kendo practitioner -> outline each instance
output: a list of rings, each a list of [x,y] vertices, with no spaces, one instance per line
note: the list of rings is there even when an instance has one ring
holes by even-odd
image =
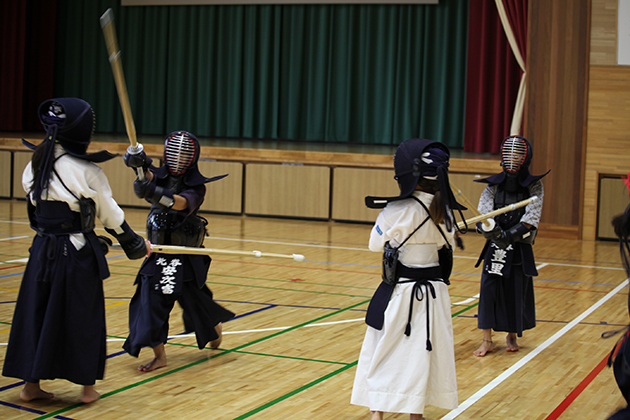
[[[211,258],[205,255],[151,253],[144,261],[135,280],[137,287],[130,304],[129,315],[129,335],[122,348],[136,358],[143,346],[151,346],[154,352],[154,359],[137,367],[140,372],[148,372],[166,366],[165,344],[168,337],[170,312],[176,300],[183,309],[184,326],[187,332],[195,332],[198,348],[203,349],[209,342],[211,348],[218,348],[222,339],[222,323],[234,317],[234,313],[226,309],[214,301],[212,292],[205,284]],[[151,244],[193,247],[202,247],[206,234],[207,220],[197,215],[206,193],[206,183],[220,179],[228,175],[206,178],[199,171],[197,165],[200,154],[200,142],[191,132],[177,130],[166,137],[163,157],[164,165],[158,168],[151,165],[151,159],[143,152],[136,154],[125,153],[124,159],[127,166],[137,169],[142,168],[145,177],[134,182],[134,192],[139,198],[143,198],[152,204],[147,220],[147,239]]]
[[[147,249],[144,239],[135,233],[126,223],[123,211],[114,200],[106,175],[96,164],[117,156],[105,151],[90,154],[86,153],[94,127],[94,114],[90,104],[78,98],[59,98],[44,101],[38,109],[39,118],[46,131],[46,137],[38,147],[22,139],[25,145],[34,150],[33,158],[24,169],[22,183],[27,195],[27,207],[30,225],[37,233],[32,242],[15,309],[3,371],[4,376],[20,378],[26,382],[19,396],[24,401],[53,398],[53,394],[40,389],[40,380],[65,379],[84,386],[81,401],[87,404],[100,398],[94,387],[96,379],[103,379],[106,356],[106,327],[103,286],[102,281],[110,275],[105,257],[112,239],[94,234],[94,222],[97,217],[108,232],[117,238],[129,259],[139,259],[146,255]]]
[[[624,333],[612,349],[607,363],[613,370],[615,380],[627,404],[626,406],[610,416],[607,420],[630,420],[630,402],[630,324],[622,329],[601,334],[603,338],[609,338],[619,333]],[[630,204],[622,214],[613,217],[612,224],[615,234],[619,239],[619,244],[621,260],[627,277],[630,277]],[[627,188],[630,192],[630,173],[624,180]],[[626,303],[630,314],[630,294]]]
[[[481,280],[478,313],[478,328],[483,330],[483,341],[479,348],[472,354],[481,357],[494,349],[491,330],[507,332],[506,343],[508,352],[518,351],[517,336],[522,337],[523,331],[536,327],[533,277],[538,275],[535,264],[532,247],[541,215],[543,200],[543,185],[541,180],[547,173],[537,176],[531,175],[528,170],[532,157],[532,147],[528,140],[520,136],[509,136],[503,140],[500,148],[502,172],[476,181],[488,184],[481,195],[478,206],[479,212],[483,214],[535,196],[539,199],[526,206],[500,215],[488,220],[490,228],[482,223],[477,223],[477,229],[487,239],[476,266],[484,262]]]
[[[409,413],[412,420],[422,419],[425,404],[453,410],[458,404],[451,308],[448,286],[452,263],[455,227],[453,210],[465,210],[454,198],[448,179],[450,150],[440,142],[423,139],[409,139],[400,144],[394,156],[395,179],[399,182],[400,195],[396,197],[366,197],[366,205],[371,208],[382,208],[372,229],[369,242],[370,250],[383,253],[383,268],[382,281],[371,300],[366,315],[367,328],[360,354],[351,399],[352,404],[365,406],[370,409],[372,420],[382,420],[384,412]]]

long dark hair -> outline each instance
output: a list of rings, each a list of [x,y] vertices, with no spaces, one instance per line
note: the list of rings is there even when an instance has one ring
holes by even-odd
[[[36,147],[33,153],[33,156],[31,160],[31,167],[33,175],[33,181],[30,192],[34,193],[32,198],[35,200],[40,200],[42,191],[48,184],[48,179],[44,180],[40,179],[44,176],[50,177],[50,167],[47,172],[42,170],[43,166],[45,166],[45,161],[50,160],[46,158],[53,152],[48,148],[54,148],[54,143],[50,141],[45,140]]]
[[[441,223],[444,221],[445,217],[442,194],[437,180],[431,180],[424,178],[420,178],[418,182],[418,186],[419,190],[434,195],[434,197],[429,208],[429,213],[433,221],[436,225]]]

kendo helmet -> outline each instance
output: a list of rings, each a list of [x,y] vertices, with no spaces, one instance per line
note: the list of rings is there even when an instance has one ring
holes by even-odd
[[[56,131],[56,140],[65,150],[74,155],[84,155],[91,140],[95,125],[95,116],[90,104],[83,100],[78,98],[58,98],[45,101],[40,105],[38,113],[40,121],[48,133],[52,131]]]
[[[507,137],[502,141],[500,151],[502,172],[498,173],[485,178],[477,179],[474,182],[481,182],[493,185],[503,184],[506,191],[514,192],[521,187],[526,187],[539,180],[548,174],[550,170],[541,175],[534,175],[530,174],[529,169],[533,155],[531,143],[524,137],[516,135],[512,135]]]
[[[524,137],[516,135],[505,137],[500,147],[501,161],[501,165],[506,173],[511,174],[516,174],[523,168],[528,168],[531,162],[532,156],[532,146]]]
[[[46,136],[41,144],[37,146],[23,139],[22,143],[30,149],[38,149],[39,157],[39,170],[34,183],[33,191],[34,197],[41,198],[42,191],[48,187],[50,175],[54,168],[56,144],[60,145],[68,155],[84,160],[99,163],[104,162],[117,156],[105,150],[88,154],[87,150],[95,127],[95,116],[90,104],[80,98],[55,98],[43,102],[38,109],[38,117],[46,132]]]
[[[46,132],[46,137],[43,141],[53,145],[58,142],[68,154],[81,159],[100,163],[118,156],[105,150],[99,152],[88,154],[87,149],[91,141],[95,126],[95,116],[90,104],[80,98],[54,98],[41,103],[38,109],[38,117]],[[22,143],[34,150],[37,146],[23,139]],[[52,146],[47,149],[53,150]]]
[[[182,175],[190,168],[196,166],[198,160],[200,155],[200,144],[198,140],[192,133],[185,131],[176,131],[169,134],[165,139],[164,156],[164,161],[170,173],[174,175]]]
[[[412,138],[401,143],[395,153],[394,160],[395,178],[399,184],[400,193],[399,197],[377,197],[369,196],[365,198],[366,205],[371,208],[383,208],[390,202],[410,197],[416,188],[420,179],[423,178],[436,181],[441,192],[445,215],[449,215],[445,219],[447,229],[451,229],[454,219],[453,210],[458,210],[463,219],[461,211],[467,209],[457,202],[452,192],[448,177],[448,171],[450,152],[447,146],[439,142],[425,139]]]
[[[431,180],[437,180],[438,176],[437,173],[438,167],[448,168],[449,164],[450,152],[448,148],[443,144],[439,142],[423,139],[409,139],[400,144],[394,156],[395,179],[398,181],[401,198],[409,197],[415,189],[421,177]]]

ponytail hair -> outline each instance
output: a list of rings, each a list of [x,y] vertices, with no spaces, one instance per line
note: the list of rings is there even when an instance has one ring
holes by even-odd
[[[438,181],[436,180],[431,180],[424,178],[420,178],[418,182],[418,186],[419,190],[434,195],[434,197],[429,207],[429,214],[436,225],[444,222],[445,217],[442,193],[441,193]]]
[[[47,175],[43,173],[42,169],[47,156],[51,152],[47,150],[52,148],[48,141],[44,141],[35,148],[31,161],[31,168],[33,176],[33,181],[30,192],[34,192],[33,199],[39,200],[42,191],[48,184],[48,179],[42,181],[41,179],[44,174],[47,178],[51,175],[49,170]]]

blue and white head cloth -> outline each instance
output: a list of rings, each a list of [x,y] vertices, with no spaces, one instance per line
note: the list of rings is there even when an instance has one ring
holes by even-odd
[[[54,153],[54,147],[57,143],[61,145],[66,153],[78,158],[94,162],[103,162],[118,156],[105,150],[99,152],[88,154],[87,150],[94,129],[95,119],[93,111],[89,103],[79,98],[57,98],[45,101],[39,106],[38,113],[40,121],[46,131],[46,136],[40,147],[44,148],[37,178],[34,182],[34,197],[40,198],[43,190],[47,188],[55,160]],[[37,146],[23,139],[22,143],[31,149],[37,148]]]
[[[365,197],[366,205],[371,208],[383,208],[387,203],[407,198],[411,196],[421,178],[437,181],[441,192],[444,206],[445,222],[447,229],[451,230],[454,224],[454,210],[458,210],[463,221],[462,211],[467,209],[457,202],[452,192],[448,177],[448,171],[450,152],[447,146],[439,142],[425,139],[412,138],[400,144],[394,156],[395,179],[399,182],[400,195],[396,197]]]

